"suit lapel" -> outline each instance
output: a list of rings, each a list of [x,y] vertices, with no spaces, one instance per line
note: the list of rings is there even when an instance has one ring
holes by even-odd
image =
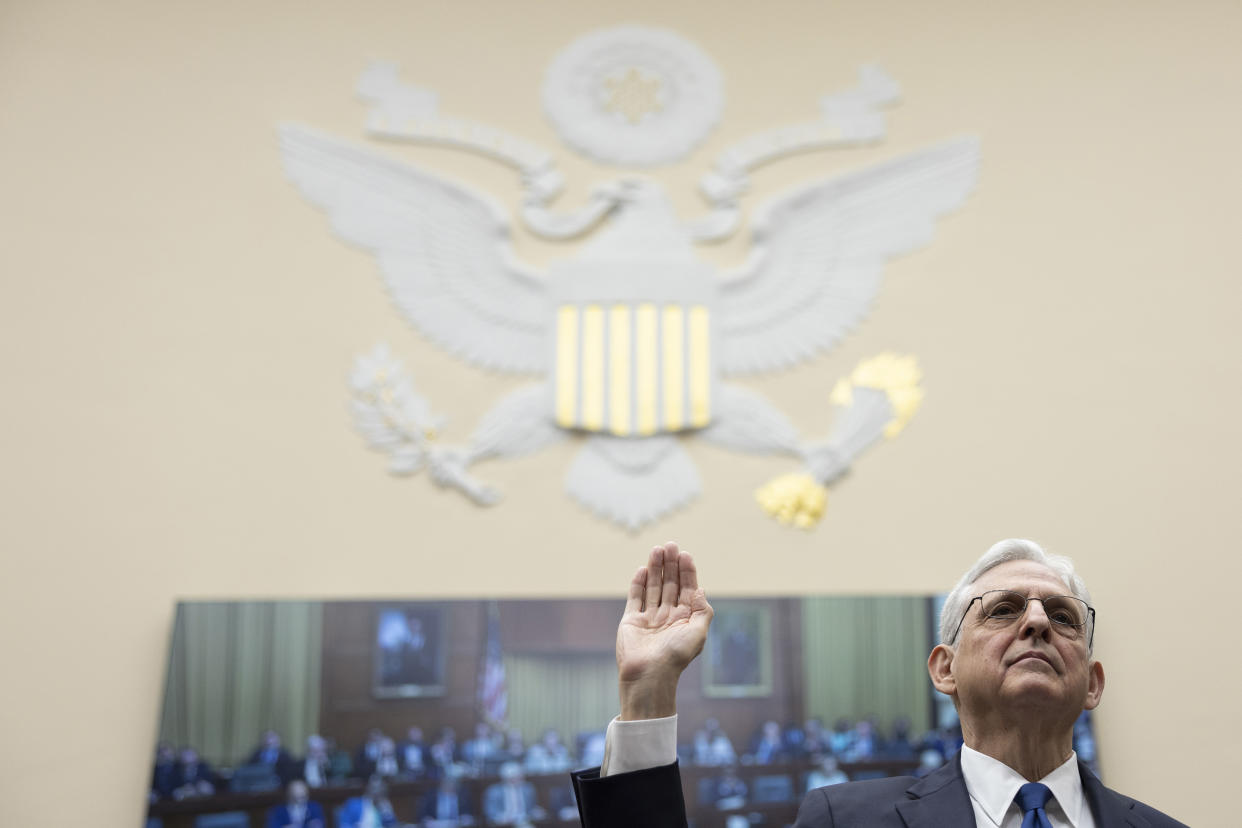
[[[896,804],[897,810],[909,828],[941,828],[948,826],[973,825],[975,820],[973,811],[961,772],[960,753],[943,766],[909,787],[906,792],[912,799]]]
[[[1079,769],[1085,795],[1094,817],[1098,828],[1150,828],[1150,823],[1140,815],[1133,811],[1133,802],[1104,786],[1089,768],[1079,760]]]

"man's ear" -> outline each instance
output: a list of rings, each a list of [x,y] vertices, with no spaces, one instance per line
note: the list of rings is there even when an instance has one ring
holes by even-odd
[[[1101,700],[1105,682],[1105,675],[1101,663],[1093,660],[1089,666],[1089,683],[1084,709],[1091,710],[1098,706]]]
[[[931,651],[927,665],[930,678],[935,689],[942,693],[952,696],[956,690],[956,681],[952,671],[952,663],[954,656],[954,650],[946,645],[940,643]]]

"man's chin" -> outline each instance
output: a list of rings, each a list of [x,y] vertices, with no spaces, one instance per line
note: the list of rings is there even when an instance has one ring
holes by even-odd
[[[1007,678],[1004,689],[1005,704],[1020,708],[1043,707],[1065,708],[1073,704],[1069,692],[1062,679],[1055,674],[1050,668],[1043,670],[1037,668],[1022,670],[1016,674],[1011,673]]]

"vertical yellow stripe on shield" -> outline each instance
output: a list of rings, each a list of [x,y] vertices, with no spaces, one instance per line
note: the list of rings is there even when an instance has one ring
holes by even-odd
[[[582,427],[590,431],[598,431],[602,429],[604,416],[605,365],[604,344],[604,309],[598,305],[588,305],[583,309],[582,328]]]
[[[664,427],[670,431],[677,431],[683,427],[685,420],[684,402],[685,382],[684,359],[685,359],[684,312],[681,307],[669,305],[663,308],[661,329],[662,337],[663,399]]]
[[[579,344],[578,340],[579,320],[577,308],[572,306],[560,306],[557,313],[556,391],[555,412],[557,424],[565,428],[572,428],[576,426],[577,381]]]
[[[642,304],[635,309],[635,378],[636,432],[644,436],[653,435],[658,429],[658,318],[656,305]]]
[[[707,308],[700,306],[693,306],[689,312],[689,368],[690,424],[697,428],[705,427],[710,421],[711,416],[710,381],[710,317]]]
[[[614,305],[609,312],[609,407],[610,431],[619,436],[628,436],[632,431],[631,418],[632,397],[631,392],[631,312],[629,307],[624,305]]]

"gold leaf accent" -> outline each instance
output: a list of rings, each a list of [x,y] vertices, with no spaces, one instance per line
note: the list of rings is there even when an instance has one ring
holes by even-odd
[[[830,398],[834,404],[848,406],[852,401],[852,387],[862,387],[885,391],[896,415],[886,426],[884,433],[887,438],[892,438],[901,431],[913,416],[923,401],[924,392],[920,385],[922,373],[915,356],[885,352],[859,363],[850,375],[848,384],[845,380],[839,380]]]
[[[776,477],[756,491],[756,499],[763,510],[782,523],[802,529],[809,529],[817,523],[825,511],[827,499],[827,489],[807,473],[792,473]]]

